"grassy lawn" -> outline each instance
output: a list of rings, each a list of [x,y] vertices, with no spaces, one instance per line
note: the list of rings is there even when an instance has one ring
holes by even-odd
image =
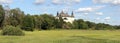
[[[120,43],[120,30],[116,30],[112,31],[108,30],[48,30],[50,31],[46,30],[48,31],[40,31],[28,32],[24,32],[27,34],[24,36],[4,36],[0,35],[0,43]]]

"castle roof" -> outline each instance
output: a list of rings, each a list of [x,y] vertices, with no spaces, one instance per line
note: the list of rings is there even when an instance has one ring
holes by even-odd
[[[68,14],[69,13],[64,13],[62,10],[59,14],[57,11],[57,17],[73,17]]]

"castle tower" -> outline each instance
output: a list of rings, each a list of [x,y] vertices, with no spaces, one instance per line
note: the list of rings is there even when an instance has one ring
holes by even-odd
[[[74,17],[74,14],[72,10],[71,17]]]
[[[57,11],[57,15],[56,18],[59,19],[59,17],[62,17],[63,21],[72,23],[75,19],[74,17],[74,13],[72,12],[70,16],[68,13],[64,13],[62,10],[59,14]]]
[[[59,16],[59,12],[57,12],[57,16]]]
[[[61,14],[64,14],[63,10],[62,12],[61,10]]]

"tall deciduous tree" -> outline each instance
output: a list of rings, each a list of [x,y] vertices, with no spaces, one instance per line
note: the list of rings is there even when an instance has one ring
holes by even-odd
[[[14,26],[17,26],[22,24],[22,20],[24,16],[24,12],[23,12],[18,8],[14,9],[11,10],[10,20],[10,24]]]
[[[35,15],[33,16],[34,22],[34,28],[40,30],[41,30],[41,26],[44,21],[44,19],[39,15]]]
[[[65,22],[63,21],[62,17],[59,17],[59,19],[55,19],[55,20],[54,24],[56,28],[60,28],[60,29],[64,27],[65,26],[63,26]]]
[[[24,30],[29,31],[33,31],[34,29],[34,22],[33,17],[28,14],[24,17],[21,28]]]
[[[73,22],[75,26],[73,26],[74,28],[83,29],[88,29],[89,28],[87,23],[82,19],[79,19]]]
[[[3,8],[1,4],[0,7],[0,27],[3,27],[3,24],[5,13]]]
[[[45,14],[41,15],[40,14],[41,18],[45,19],[44,20],[41,25],[41,28],[45,30],[47,29],[54,28],[54,23],[55,17],[51,15]]]
[[[96,24],[92,22],[88,21],[86,21],[86,25],[87,24],[89,29],[95,29],[95,26]]]

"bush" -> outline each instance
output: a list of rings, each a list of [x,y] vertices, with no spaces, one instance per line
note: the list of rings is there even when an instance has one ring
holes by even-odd
[[[26,34],[18,27],[8,26],[7,26],[5,27],[4,27],[2,31],[2,35],[15,36],[22,36]]]

